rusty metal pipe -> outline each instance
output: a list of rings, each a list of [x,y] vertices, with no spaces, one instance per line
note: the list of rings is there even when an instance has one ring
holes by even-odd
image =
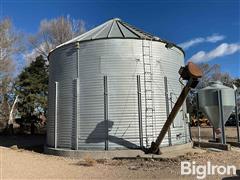
[[[179,70],[179,73],[184,80],[188,80],[187,84],[185,86],[182,91],[166,121],[160,133],[155,142],[152,142],[151,147],[148,149],[146,149],[145,153],[160,154],[161,154],[159,147],[163,140],[168,130],[175,118],[178,112],[186,98],[191,88],[195,88],[198,83],[198,77],[199,79],[202,75],[202,73],[201,71],[197,66],[192,63],[189,63],[187,66],[183,67]]]

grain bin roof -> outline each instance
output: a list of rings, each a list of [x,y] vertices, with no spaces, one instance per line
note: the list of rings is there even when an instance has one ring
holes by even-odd
[[[66,42],[56,47],[57,48],[58,48],[67,44],[78,42],[93,40],[102,39],[114,38],[118,38],[125,39],[123,38],[130,39],[141,39],[157,41],[163,42],[170,45],[170,47],[174,46],[181,50],[184,54],[184,51],[179,47],[172,43],[155,36],[154,36],[139,29],[125,22],[118,18],[114,18],[114,19],[109,20],[102,24],[78,36],[73,39]]]

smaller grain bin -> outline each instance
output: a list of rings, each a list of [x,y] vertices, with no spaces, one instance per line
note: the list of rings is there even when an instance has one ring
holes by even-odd
[[[199,109],[204,112],[210,121],[213,126],[215,130],[220,130],[222,127],[222,134],[224,137],[223,127],[234,109],[235,105],[235,98],[234,89],[228,87],[223,85],[222,83],[218,81],[213,81],[209,86],[199,90],[198,95]]]

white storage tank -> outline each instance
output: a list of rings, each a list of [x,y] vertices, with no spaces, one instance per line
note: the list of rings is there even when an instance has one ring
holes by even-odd
[[[179,78],[178,71],[180,67],[184,65],[184,52],[180,47],[144,32],[124,22],[117,18],[110,20],[79,36],[59,46],[49,54],[49,87],[48,110],[47,137],[47,147],[82,150],[83,149],[108,149],[149,147],[154,139],[155,140],[167,118],[168,110],[170,111],[177,99],[181,91],[182,87],[178,80]],[[171,130],[164,140],[161,146],[166,146],[185,143],[189,142],[189,134],[186,122],[186,110],[185,105],[178,114],[171,128]],[[140,78],[140,88],[137,85],[137,74]],[[141,92],[137,91],[141,88]]]
[[[221,128],[220,114],[221,110],[219,105],[220,101],[219,96],[220,96],[222,103],[223,119],[224,125],[233,111],[235,106],[235,96],[234,89],[228,87],[223,85],[220,81],[215,81],[210,83],[210,85],[198,91],[198,93],[199,109],[206,114],[211,123],[215,129],[217,129]]]

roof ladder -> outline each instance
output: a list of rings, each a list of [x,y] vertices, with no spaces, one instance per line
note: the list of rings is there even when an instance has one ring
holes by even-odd
[[[144,76],[145,102],[145,126],[146,142],[146,146],[149,147],[151,142],[154,138],[154,112],[153,93],[153,78],[152,59],[152,41],[146,40],[142,40],[142,46],[143,60]]]

